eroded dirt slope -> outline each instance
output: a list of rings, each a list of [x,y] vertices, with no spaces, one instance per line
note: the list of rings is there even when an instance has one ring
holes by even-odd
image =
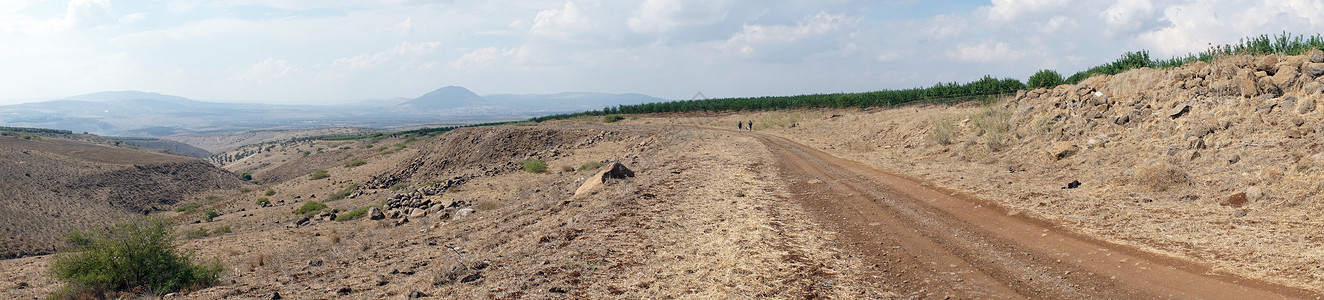
[[[0,202],[0,258],[50,253],[64,245],[56,237],[67,231],[105,225],[117,218],[173,208],[179,203],[202,197],[208,191],[237,189],[242,184],[238,177],[197,159],[92,144],[53,138],[26,140],[7,136],[0,138],[0,182],[0,193],[4,198]]]

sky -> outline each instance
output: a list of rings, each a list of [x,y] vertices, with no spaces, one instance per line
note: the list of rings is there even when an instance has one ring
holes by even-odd
[[[1286,33],[1314,35],[1324,27],[1324,1],[1282,0],[1257,1],[1065,0],[922,1],[914,0],[544,0],[171,0],[5,0],[0,2],[0,104],[41,101],[101,91],[138,90],[209,100],[300,104],[319,104],[418,96],[446,85],[464,86],[479,94],[529,94],[567,92],[643,93],[661,98],[687,100],[701,92],[708,97],[738,97],[869,91],[931,86],[940,82],[968,82],[986,75],[1024,80],[1039,69],[1054,69],[1065,75],[1111,61],[1127,51],[1147,50],[1158,59],[1204,50],[1211,44],[1235,43],[1245,36]]]

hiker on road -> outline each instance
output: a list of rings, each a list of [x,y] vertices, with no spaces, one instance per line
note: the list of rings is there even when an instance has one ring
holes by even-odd
[[[743,122],[739,121],[737,123],[738,127],[738,131],[739,130],[743,131],[744,130],[743,126]]]

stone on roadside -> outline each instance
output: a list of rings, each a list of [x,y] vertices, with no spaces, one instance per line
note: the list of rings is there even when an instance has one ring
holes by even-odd
[[[463,209],[456,210],[452,217],[453,220],[458,220],[474,213],[475,211],[474,209],[470,208],[461,208]]]
[[[427,212],[425,209],[417,208],[412,208],[409,217],[417,219],[421,218],[425,216],[426,216]]]
[[[369,219],[372,220],[380,220],[385,218],[385,216],[378,207],[371,207],[368,211]]]
[[[634,172],[623,165],[622,164],[613,162],[607,166],[601,171],[594,175],[586,179],[584,183],[576,189],[574,196],[578,196],[586,194],[603,186],[604,182],[609,178],[618,179],[635,176]]]
[[[1224,203],[1220,203],[1224,206],[1241,207],[1248,203],[1247,195],[1245,192],[1238,192],[1228,197]]]
[[[1054,160],[1061,160],[1071,156],[1077,153],[1079,149],[1079,147],[1069,142],[1062,141],[1060,142],[1055,142],[1052,146],[1049,151],[1049,156]]]

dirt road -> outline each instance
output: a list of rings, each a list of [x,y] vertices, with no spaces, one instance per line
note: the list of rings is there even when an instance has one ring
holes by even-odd
[[[1310,291],[1281,286],[1215,271],[1208,267],[1172,258],[1159,256],[1079,235],[1047,223],[1027,218],[986,201],[933,187],[923,182],[871,168],[777,136],[751,133],[774,153],[784,178],[791,181],[794,198],[822,224],[839,233],[841,244],[870,265],[873,279],[903,295],[926,298],[1109,298],[1132,299],[1168,298],[1191,299],[1270,299],[1291,298],[1320,299],[1320,295]]]

